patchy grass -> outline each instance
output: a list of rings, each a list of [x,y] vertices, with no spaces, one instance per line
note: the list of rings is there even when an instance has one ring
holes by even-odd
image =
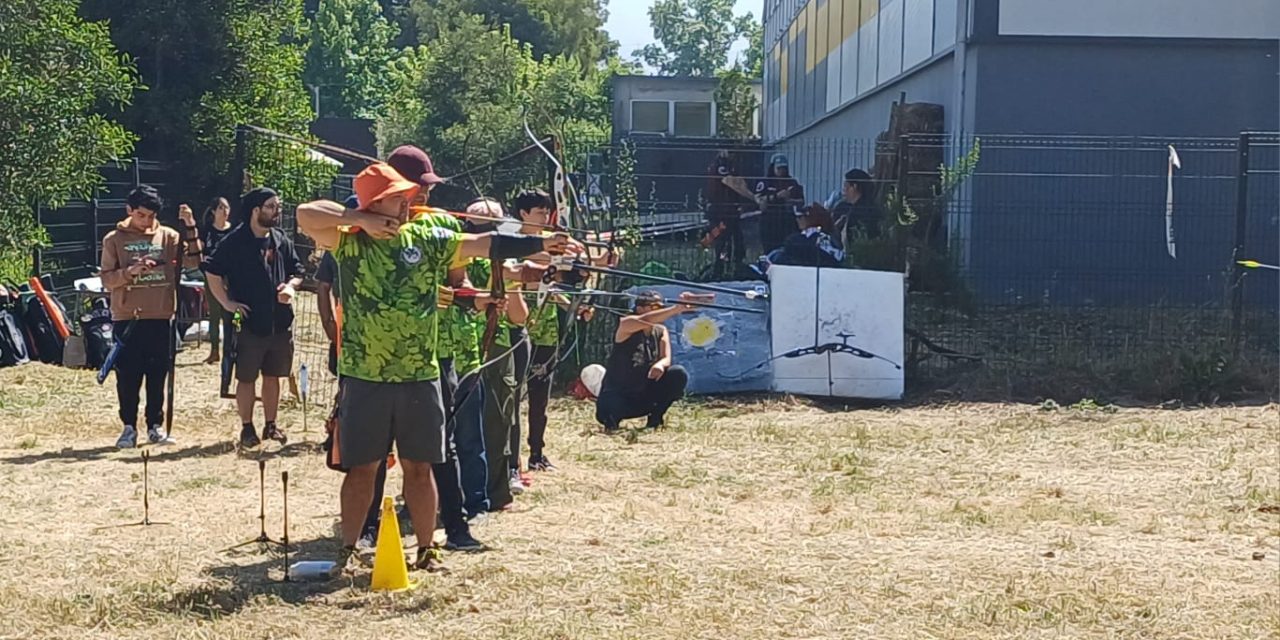
[[[676,408],[667,430],[614,438],[596,434],[587,402],[554,403],[548,452],[561,470],[541,475],[512,511],[486,519],[474,532],[500,548],[488,554],[448,557],[450,576],[420,576],[423,585],[408,594],[370,593],[367,570],[321,584],[281,583],[279,555],[224,549],[258,532],[257,456],[235,451],[236,420],[230,402],[215,398],[216,371],[198,364],[198,349],[181,356],[175,447],[152,450],[150,516],[171,525],[94,530],[141,519],[142,467],[137,451],[117,452],[114,390],[93,383],[92,373],[31,365],[0,372],[0,636],[31,638],[350,638],[355,634],[422,634],[446,638],[676,639],[697,638],[1268,638],[1280,635],[1280,472],[1274,462],[1280,417],[1276,407],[1151,411],[1085,403],[1067,407],[979,404],[850,410],[776,397],[692,400]],[[281,536],[280,472],[289,471],[290,537],[299,558],[323,558],[335,552],[338,475],[325,468],[316,448],[324,407],[312,408],[304,434],[300,404],[291,402],[281,415],[292,443],[266,447],[268,533]]]

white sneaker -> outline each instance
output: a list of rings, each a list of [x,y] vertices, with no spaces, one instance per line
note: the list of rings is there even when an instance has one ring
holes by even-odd
[[[157,445],[171,445],[176,443],[176,440],[166,434],[160,425],[151,425],[148,430],[148,440],[150,444]]]
[[[132,425],[126,425],[116,443],[116,447],[119,449],[128,449],[136,447],[137,435],[136,428]]]
[[[524,492],[525,488],[520,478],[518,471],[513,470],[510,472],[509,487],[509,491],[513,496],[520,495]]]

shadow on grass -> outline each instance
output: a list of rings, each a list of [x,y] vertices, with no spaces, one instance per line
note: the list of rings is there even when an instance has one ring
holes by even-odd
[[[79,462],[112,459],[127,463],[138,464],[142,462],[140,451],[151,451],[151,463],[173,462],[195,458],[210,458],[234,453],[244,459],[258,459],[287,458],[321,453],[322,448],[320,443],[309,441],[294,442],[277,449],[240,450],[231,440],[206,445],[192,446],[184,448],[153,446],[123,452],[112,446],[106,446],[81,449],[65,448],[54,451],[0,458],[0,463],[25,465],[48,461]]]
[[[348,589],[368,591],[370,577],[367,572],[359,572],[355,575],[343,574],[331,580],[315,581],[284,581],[284,557],[279,549],[272,549],[258,561],[250,564],[228,563],[207,568],[202,572],[207,581],[200,585],[179,591],[159,607],[168,613],[179,615],[189,615],[208,620],[214,620],[238,612],[259,597],[275,599],[288,604],[306,604],[317,598]],[[291,543],[288,558],[289,563],[311,560],[329,560],[337,557],[340,545],[336,539],[324,538]],[[229,559],[244,556],[234,554],[222,554]]]

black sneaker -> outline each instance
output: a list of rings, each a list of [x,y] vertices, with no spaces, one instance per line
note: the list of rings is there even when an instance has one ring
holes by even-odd
[[[240,445],[245,448],[253,448],[259,446],[261,442],[253,425],[251,424],[244,424],[240,436]]]
[[[444,546],[445,550],[475,553],[491,550],[488,546],[474,538],[470,533],[465,531],[449,535]]]
[[[415,561],[411,567],[416,570],[421,570],[433,573],[448,573],[448,569],[443,565],[441,556],[439,550],[433,547],[419,547]]]
[[[283,447],[287,442],[287,437],[281,429],[273,422],[268,422],[264,428],[263,435],[263,439],[278,441]]]
[[[339,573],[346,569],[352,557],[357,555],[357,550],[355,546],[343,546],[337,557],[334,569],[335,573]]]
[[[530,456],[528,463],[528,468],[533,471],[551,471],[556,469],[556,466],[544,455],[539,454]]]

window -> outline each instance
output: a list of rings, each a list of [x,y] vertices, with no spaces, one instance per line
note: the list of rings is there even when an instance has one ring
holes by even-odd
[[[679,136],[702,137],[708,137],[712,135],[712,105],[708,102],[675,102],[674,107],[674,135]]]
[[[669,113],[670,103],[666,101],[632,101],[632,115],[631,130],[637,132],[667,133],[669,128]]]

